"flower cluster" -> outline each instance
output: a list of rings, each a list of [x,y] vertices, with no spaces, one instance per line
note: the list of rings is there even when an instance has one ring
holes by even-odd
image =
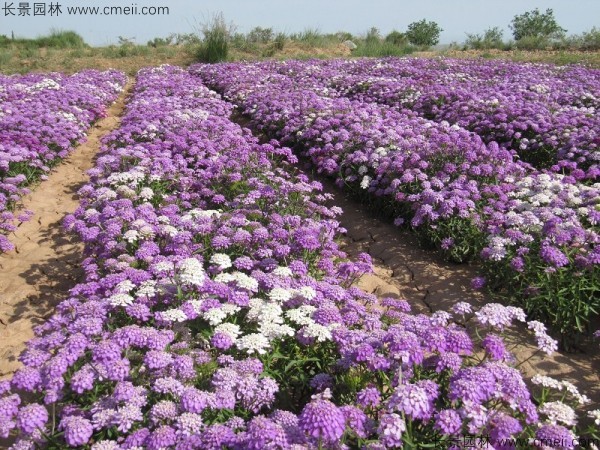
[[[125,85],[126,77],[123,73],[112,70],[101,72],[94,70],[87,70],[68,76],[57,74],[30,74],[22,76],[0,76],[0,253],[15,248],[4,235],[16,229],[15,222],[28,220],[34,212],[26,211],[16,216],[13,212],[16,208],[20,199],[28,192],[27,185],[44,178],[46,173],[72,150],[79,143],[85,139],[85,133],[92,123],[105,115],[106,108],[114,101]]]
[[[291,145],[320,172],[335,177],[338,185],[349,190],[367,203],[388,211],[397,224],[409,223],[423,241],[436,247],[448,258],[457,261],[480,259],[488,281],[487,287],[522,304],[564,337],[565,342],[582,332],[600,307],[600,297],[596,280],[600,274],[600,185],[592,183],[595,165],[588,166],[587,184],[580,182],[575,168],[567,175],[541,171],[519,159],[513,148],[494,134],[485,135],[454,118],[434,115],[417,106],[423,95],[412,92],[413,103],[399,103],[377,96],[377,91],[395,98],[406,92],[392,83],[411,85],[412,79],[424,86],[439,85],[454,94],[453,83],[467,83],[475,79],[482,87],[492,72],[497,78],[506,73],[511,63],[465,63],[457,73],[457,61],[379,60],[270,62],[213,66],[199,65],[189,69],[248,113],[259,130],[287,145]],[[561,85],[569,82],[562,70],[528,65],[523,71],[515,70],[515,83],[525,81],[531,71],[543,72],[546,78],[556,77]],[[520,90],[533,96],[556,96],[555,102],[566,103],[568,96],[552,94],[539,87]],[[578,95],[573,91],[572,102],[583,92],[598,92],[598,85],[590,80]],[[584,74],[578,73],[573,83],[583,83]],[[504,117],[505,128],[512,123],[506,114],[494,118]],[[444,102],[443,106],[455,108],[455,103]],[[587,146],[591,153],[594,148],[593,139]],[[581,304],[587,307],[574,308],[572,304]]]
[[[576,418],[555,402],[535,402],[507,351],[501,351],[500,326],[509,328],[511,320],[525,320],[523,310],[496,305],[478,313],[484,342],[472,338],[458,320],[473,309],[462,303],[455,317],[448,312],[428,316],[411,314],[407,302],[389,299],[380,306],[374,296],[348,284],[348,275],[369,269],[367,256],[349,261],[334,242],[341,230],[318,185],[294,169],[295,159],[288,149],[262,143],[227,118],[233,107],[205,87],[198,78],[177,67],[163,66],[141,70],[121,127],[107,137],[89,183],[81,189],[81,206],[65,223],[85,241],[85,278],[58,307],[55,315],[39,327],[20,358],[24,366],[8,381],[0,382],[0,437],[16,436],[12,450],[41,447],[107,449],[238,449],[397,448],[408,442],[439,442],[446,447],[462,433],[485,433],[497,439],[517,436],[529,438],[573,434]],[[535,321],[530,327],[543,336]]]

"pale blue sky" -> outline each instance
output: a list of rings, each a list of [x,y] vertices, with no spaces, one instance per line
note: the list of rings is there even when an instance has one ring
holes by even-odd
[[[187,33],[196,31],[201,23],[216,12],[223,12],[227,20],[236,24],[239,31],[246,32],[255,26],[271,27],[277,31],[296,32],[309,28],[316,28],[323,32],[349,31],[355,34],[365,33],[370,27],[375,26],[385,34],[395,28],[403,32],[409,23],[424,18],[438,22],[444,30],[441,36],[441,43],[463,42],[467,33],[478,33],[489,27],[497,26],[503,29],[505,39],[511,37],[508,25],[514,16],[537,7],[541,9],[552,8],[559,24],[570,33],[580,33],[595,26],[600,27],[600,0],[415,0],[373,0],[369,1],[349,0],[208,0],[201,1],[181,0],[130,0],[126,1],[106,0],[99,2],[68,0],[30,0],[28,4],[45,3],[48,8],[51,2],[61,4],[62,14],[55,16],[6,17],[4,7],[12,1],[0,0],[0,34],[10,35],[13,31],[17,37],[33,37],[46,33],[52,28],[77,31],[90,45],[104,45],[118,42],[118,37],[135,38],[136,43],[145,43],[153,37],[164,37],[172,33]],[[66,8],[74,6],[131,6],[135,4],[139,10],[143,7],[170,6],[169,16],[152,17],[148,16],[97,16],[67,15]],[[22,0],[12,0],[16,13]]]

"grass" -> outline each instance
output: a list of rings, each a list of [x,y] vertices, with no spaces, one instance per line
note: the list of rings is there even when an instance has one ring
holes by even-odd
[[[413,53],[415,51],[413,47],[409,45],[397,45],[391,42],[383,41],[366,41],[358,44],[357,48],[352,52],[352,56],[361,57],[389,57],[393,56],[400,57]]]
[[[336,58],[405,56],[436,57],[502,59],[524,62],[552,63],[562,65],[578,63],[600,68],[600,51],[558,50],[542,50],[532,51],[520,49],[504,50],[491,49],[463,50],[455,47],[440,51],[419,51],[408,45],[378,38],[358,38],[344,33],[324,34],[315,29],[309,28],[300,33],[287,36],[282,33],[273,34],[272,39],[264,42],[249,42],[241,33],[229,41],[226,57],[222,47],[218,48],[223,42],[217,39],[211,45],[220,52],[217,58],[206,54],[207,40],[185,38],[184,43],[174,44],[176,37],[158,45],[136,45],[128,42],[104,47],[89,47],[77,33],[66,31],[53,31],[50,35],[31,39],[12,39],[0,35],[0,72],[5,74],[56,71],[72,73],[88,68],[105,69],[114,68],[133,75],[142,67],[166,64],[186,66],[199,60],[212,61],[224,59],[231,61],[249,60],[324,59]],[[349,38],[358,45],[352,52],[341,43]]]

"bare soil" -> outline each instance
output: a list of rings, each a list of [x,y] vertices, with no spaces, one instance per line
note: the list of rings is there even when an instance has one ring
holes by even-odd
[[[78,147],[48,175],[48,179],[37,186],[23,201],[24,208],[33,210],[35,214],[31,220],[22,224],[14,234],[9,237],[16,247],[16,251],[0,254],[0,379],[7,378],[22,365],[17,358],[25,347],[24,343],[34,336],[33,328],[48,319],[57,304],[68,296],[69,290],[82,279],[83,271],[81,267],[83,244],[75,237],[65,232],[61,222],[66,215],[75,211],[79,204],[77,192],[88,180],[87,171],[93,167],[95,158],[100,146],[100,138],[120,125],[120,117],[125,107],[125,100],[131,85],[127,85],[126,89],[119,98],[107,111],[107,117],[97,122],[88,133],[88,140]]]

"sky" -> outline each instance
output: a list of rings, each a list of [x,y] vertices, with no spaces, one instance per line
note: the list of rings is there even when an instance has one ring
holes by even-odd
[[[206,21],[216,13],[222,12],[227,22],[232,22],[241,33],[258,26],[288,33],[299,32],[309,28],[325,33],[340,31],[348,31],[354,34],[363,34],[372,27],[377,27],[384,35],[393,30],[405,31],[409,23],[425,18],[438,23],[444,30],[440,37],[440,44],[463,43],[467,33],[480,33],[490,27],[499,27],[504,30],[504,39],[511,38],[509,24],[515,15],[537,8],[542,11],[551,8],[558,23],[571,34],[580,33],[600,26],[600,0],[402,0],[204,0],[102,0],[98,2],[70,0],[0,0],[0,35],[32,38],[46,34],[52,29],[77,31],[89,45],[98,46],[116,44],[121,36],[142,44],[155,37],[165,37],[172,33],[196,33]],[[97,7],[102,11],[105,7],[118,6],[137,10],[138,15],[69,14],[68,7]],[[170,13],[159,15],[141,15],[142,8],[154,8],[168,6]],[[19,7],[23,3],[31,8],[23,8],[19,16]],[[34,4],[37,4],[37,15],[34,15]]]

